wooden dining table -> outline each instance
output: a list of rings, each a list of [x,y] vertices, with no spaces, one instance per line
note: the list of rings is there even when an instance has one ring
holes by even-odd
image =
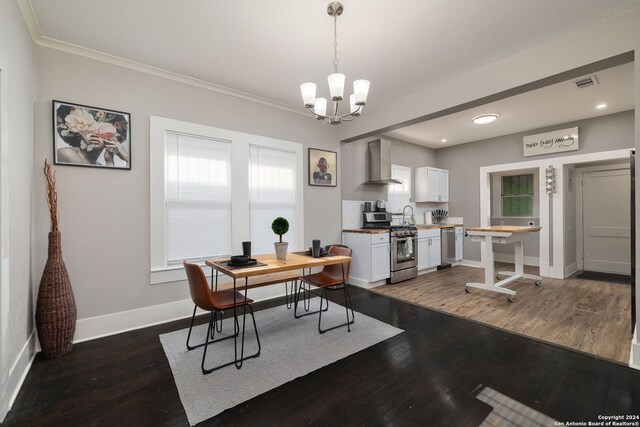
[[[277,260],[275,253],[252,256],[259,265],[243,267],[231,267],[226,264],[230,257],[206,259],[205,264],[212,268],[211,288],[217,290],[219,285],[219,274],[221,273],[232,279],[227,288],[237,291],[244,291],[244,299],[247,300],[247,292],[249,288],[272,285],[276,283],[281,283],[285,280],[278,281],[279,277],[285,279],[292,276],[278,275],[282,273],[300,270],[311,269],[317,267],[322,267],[327,265],[342,264],[343,281],[345,277],[345,263],[351,262],[351,256],[331,255],[315,258],[302,252],[288,252],[285,260]],[[234,339],[236,350],[235,357],[236,367],[240,369],[244,360],[259,356],[259,353],[249,357],[244,358],[244,341],[246,317],[246,308],[243,312],[241,352],[238,358],[237,345],[237,333]],[[235,305],[237,295],[234,291],[234,326],[238,321],[238,314]],[[260,281],[250,282],[250,278],[256,278],[260,276],[273,279]]]

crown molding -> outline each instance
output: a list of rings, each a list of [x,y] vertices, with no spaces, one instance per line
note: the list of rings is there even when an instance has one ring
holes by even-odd
[[[34,43],[42,37],[42,33],[34,11],[30,0],[16,0],[28,30]]]
[[[272,100],[229,88],[206,81],[127,59],[44,36],[41,30],[30,0],[16,0],[20,9],[26,25],[35,44],[42,47],[53,49],[126,68],[158,77],[175,81],[192,86],[257,103],[311,118],[314,117],[305,110],[297,108]]]

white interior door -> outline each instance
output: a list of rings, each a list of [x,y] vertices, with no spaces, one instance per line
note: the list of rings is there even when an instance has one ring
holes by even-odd
[[[630,274],[630,174],[629,169],[612,170],[588,172],[583,173],[583,204],[582,208],[583,220],[583,238],[584,270],[623,274]]]

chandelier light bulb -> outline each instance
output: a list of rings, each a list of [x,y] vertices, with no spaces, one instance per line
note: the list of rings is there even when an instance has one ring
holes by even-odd
[[[315,102],[316,94],[316,83],[307,82],[309,83],[304,83],[300,85],[301,95],[302,93],[303,102],[306,108],[313,107]]]
[[[345,81],[345,75],[340,73],[335,73],[328,76],[328,82],[331,96],[333,101],[339,101],[343,100],[344,89]]]
[[[316,98],[315,102],[315,106],[314,110],[315,114],[319,115],[320,116],[326,116],[327,99],[325,98]],[[322,118],[318,118],[319,120]]]
[[[368,80],[364,80],[360,79],[353,82],[354,92],[356,105],[365,105],[368,94],[370,83]]]

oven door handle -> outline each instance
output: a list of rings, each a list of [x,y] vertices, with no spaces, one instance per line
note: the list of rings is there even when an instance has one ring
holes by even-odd
[[[403,242],[408,240],[409,239],[414,239],[417,237],[413,236],[408,236],[410,237],[402,237],[400,238],[396,237],[392,238],[396,240],[396,242]]]

